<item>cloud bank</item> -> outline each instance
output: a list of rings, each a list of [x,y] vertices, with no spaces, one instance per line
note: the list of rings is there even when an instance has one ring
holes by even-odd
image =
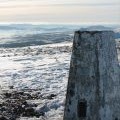
[[[80,22],[78,23],[85,22],[96,22],[115,23],[119,23],[120,21],[120,12],[119,14],[120,8],[120,2],[117,0],[97,0],[99,1],[93,0],[68,0],[59,0],[61,1],[55,0],[11,0],[0,0],[0,22],[28,22],[73,22]]]

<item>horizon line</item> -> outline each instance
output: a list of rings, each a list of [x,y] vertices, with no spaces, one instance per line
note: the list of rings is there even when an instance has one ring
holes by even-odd
[[[73,25],[71,24],[76,25],[86,25],[84,24],[89,25],[103,25],[101,24],[106,25],[120,25],[120,23],[114,22],[109,23],[107,22],[76,22],[78,23],[74,22],[68,22],[70,23],[66,22],[34,22],[36,21],[30,22],[4,22],[0,21],[0,24],[31,24],[35,25],[36,23],[36,25],[41,24],[64,24],[68,25],[66,24],[70,25],[68,24]]]
[[[13,4],[9,5],[3,5],[5,4],[1,5],[0,4],[0,8],[11,8],[15,7],[14,8],[21,7],[25,7],[28,6],[26,7],[37,6],[84,6],[82,7],[87,6],[120,6],[120,4],[118,3],[80,3],[76,4],[78,3],[72,3],[74,4],[70,3],[60,4],[62,3],[58,4],[41,4],[37,3],[39,4],[22,4],[18,5],[20,4],[12,5]]]

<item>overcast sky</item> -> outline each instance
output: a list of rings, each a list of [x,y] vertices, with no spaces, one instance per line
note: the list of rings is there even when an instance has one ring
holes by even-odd
[[[43,22],[62,23],[106,23],[120,23],[120,0],[0,0],[0,22]]]

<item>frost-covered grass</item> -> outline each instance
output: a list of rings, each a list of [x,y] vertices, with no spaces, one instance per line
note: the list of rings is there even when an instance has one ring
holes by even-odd
[[[26,119],[33,120],[38,120],[42,119],[51,120],[62,120],[64,108],[65,96],[67,86],[68,76],[69,66],[70,62],[71,52],[72,43],[63,43],[47,45],[39,46],[24,47],[22,48],[1,48],[0,51],[0,83],[2,90],[8,89],[10,87],[8,86],[13,86],[15,90],[28,89],[40,89],[41,96],[47,96],[51,94],[53,94],[58,95],[52,99],[46,99],[28,100],[28,102],[37,104],[36,111],[41,111],[45,112],[45,116],[38,119],[39,118],[22,118],[21,116],[20,120],[28,120]]]

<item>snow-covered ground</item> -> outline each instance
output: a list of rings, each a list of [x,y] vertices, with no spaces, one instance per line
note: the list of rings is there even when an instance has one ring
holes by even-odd
[[[12,85],[16,91],[26,90],[27,91],[32,89],[31,95],[38,93],[37,95],[40,95],[42,99],[27,100],[27,102],[31,104],[35,103],[38,106],[34,108],[37,111],[43,111],[45,114],[45,116],[39,118],[33,117],[35,118],[24,118],[22,117],[18,120],[62,120],[64,111],[65,96],[67,87],[69,67],[70,63],[72,43],[73,35],[75,30],[79,30],[83,26],[75,25],[77,26],[63,25],[27,25],[0,25],[0,91],[12,90],[10,88]],[[111,28],[105,28],[102,26],[98,26],[94,27],[87,28],[93,30],[97,28],[105,30]],[[120,29],[115,27],[116,31],[116,38],[120,38],[120,34]],[[120,54],[120,39],[117,42],[118,54]],[[51,99],[45,99],[51,95],[55,96]],[[118,57],[120,62],[120,55]],[[2,100],[0,95],[0,97],[1,102]]]
[[[47,120],[62,120],[64,108],[65,96],[67,85],[69,68],[71,53],[72,42],[63,42],[63,43],[38,46],[25,47],[19,48],[0,48],[0,83],[2,90],[8,89],[10,85],[11,86],[15,86],[14,87],[16,90],[27,89],[39,89],[42,96],[47,96],[51,94],[55,94],[57,96],[53,98],[55,99],[47,100],[49,99],[35,100],[30,101],[28,102],[35,103],[38,105],[35,109],[39,111],[43,110],[45,112],[45,116],[44,119]],[[26,119],[33,120],[41,120],[44,118],[22,118],[21,116],[20,120],[28,120]]]

